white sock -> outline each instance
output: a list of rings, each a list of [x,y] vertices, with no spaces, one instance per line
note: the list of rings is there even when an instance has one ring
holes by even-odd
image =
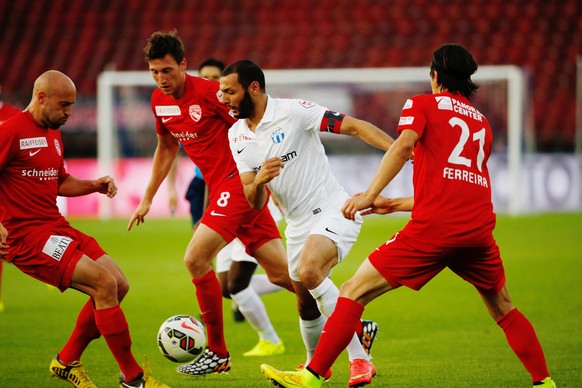
[[[305,364],[305,366],[310,362],[312,358],[319,339],[324,326],[327,319],[323,314],[319,317],[314,320],[304,320],[300,318],[300,330],[303,341],[306,349],[307,357]]]
[[[258,295],[263,295],[274,292],[282,290],[283,288],[271,282],[266,274],[254,274],[251,279],[250,286],[255,290]]]
[[[240,311],[249,323],[257,332],[260,339],[263,339],[275,344],[279,344],[280,340],[267,314],[266,308],[258,295],[251,286],[235,294],[231,294],[231,298],[236,302]]]
[[[316,288],[309,291],[317,303],[320,312],[327,317],[331,315],[336,306],[339,295],[339,290],[329,278],[325,278],[323,282],[318,286]],[[369,357],[364,350],[359,340],[358,336],[354,332],[354,335],[347,347],[350,362],[356,359],[363,359],[369,361]]]

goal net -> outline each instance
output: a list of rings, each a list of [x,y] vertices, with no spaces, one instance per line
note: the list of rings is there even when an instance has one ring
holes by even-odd
[[[430,93],[429,72],[427,67],[406,67],[400,68],[265,70],[267,93],[273,97],[298,98],[314,101],[331,109],[371,122],[394,137],[401,110],[406,99],[417,94]],[[153,114],[150,107],[150,97],[155,85],[148,71],[126,72],[106,71],[99,76],[97,102],[98,169],[100,174],[130,179],[126,186],[134,200],[142,196],[150,173],[132,177],[120,170],[120,166],[135,160],[151,160],[156,144]],[[489,162],[495,211],[519,214],[525,210],[527,196],[524,192],[522,169],[523,150],[531,138],[526,113],[527,99],[525,76],[520,68],[513,66],[481,66],[473,78],[481,86],[473,99],[474,105],[490,120],[494,135],[494,148]],[[350,194],[365,190],[379,165],[383,153],[351,137],[321,134],[334,173]],[[383,194],[391,196],[412,195],[412,166],[408,164]],[[99,204],[99,217],[124,216],[135,209],[126,201],[118,205],[101,197]],[[191,167],[184,173],[191,176],[193,163],[182,157],[182,163]],[[181,189],[186,184],[184,177]]]

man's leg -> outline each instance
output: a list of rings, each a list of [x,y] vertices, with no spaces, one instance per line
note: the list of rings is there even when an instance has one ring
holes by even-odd
[[[534,329],[530,322],[518,309],[513,306],[508,292],[505,285],[498,294],[491,296],[480,294],[492,317],[504,332],[510,346],[531,376],[533,382],[540,382],[550,376],[543,351]]]
[[[256,263],[245,261],[233,261],[230,268],[228,284],[229,292],[232,298],[237,304],[239,309],[249,323],[257,332],[261,341],[267,341],[271,344],[278,345],[281,341],[274,328],[269,318],[264,304],[257,293],[250,285],[251,279],[257,267]],[[273,352],[283,353],[284,348],[281,346],[267,353],[274,354]],[[255,352],[244,355],[260,355],[255,353],[261,351],[257,348]]]
[[[187,248],[184,260],[186,266],[192,277],[192,281],[196,288],[196,295],[201,310],[202,318],[206,327],[208,342],[208,348],[222,358],[228,355],[224,337],[222,302],[222,293],[221,288],[215,273],[211,265],[213,259],[222,247],[226,246],[226,241],[216,232],[204,224],[201,224],[196,230]]]

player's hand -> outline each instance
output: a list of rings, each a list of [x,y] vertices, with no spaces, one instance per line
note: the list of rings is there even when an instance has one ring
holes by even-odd
[[[264,161],[259,171],[255,177],[255,183],[259,185],[266,184],[279,175],[282,168],[284,168],[284,163],[280,157],[274,157],[268,159]]]
[[[142,200],[133,214],[130,219],[127,230],[130,231],[134,223],[136,223],[136,226],[140,225],[140,224],[145,222],[145,217],[149,211],[151,206],[151,201],[149,201],[142,199]]]
[[[342,208],[342,212],[345,218],[352,220],[355,220],[355,215],[359,210],[367,209],[371,207],[373,203],[373,199],[369,198],[364,192],[363,194],[359,194],[352,197],[348,199],[345,203]]]
[[[117,187],[115,182],[114,179],[109,176],[105,176],[96,180],[95,183],[98,192],[102,194],[106,194],[109,198],[113,198],[117,193]]]
[[[6,241],[7,239],[8,233],[4,226],[0,223],[0,259],[2,259],[9,253],[5,250],[10,247],[8,246],[10,245],[6,245]]]

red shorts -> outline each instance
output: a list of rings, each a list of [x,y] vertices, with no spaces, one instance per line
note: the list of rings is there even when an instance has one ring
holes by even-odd
[[[394,288],[402,285],[418,291],[434,277],[446,267],[474,286],[481,294],[490,295],[495,295],[502,289],[505,283],[505,274],[498,247],[495,242],[487,246],[448,247],[429,244],[405,237],[401,233],[397,233],[387,242],[375,250],[369,257],[371,263]]]
[[[239,178],[235,176],[224,183],[209,199],[209,204],[202,218],[201,222],[218,233],[228,242],[237,237],[246,247],[247,253],[251,253],[270,240],[281,238],[278,228],[267,206],[260,210],[252,209],[244,194],[243,188]]]
[[[49,228],[44,227],[36,229],[30,228],[27,232],[27,237],[16,240],[16,254],[9,259],[20,271],[43,282],[54,286],[63,291],[70,287],[72,276],[77,263],[84,254],[94,261],[106,254],[95,239],[69,226],[65,227]]]

